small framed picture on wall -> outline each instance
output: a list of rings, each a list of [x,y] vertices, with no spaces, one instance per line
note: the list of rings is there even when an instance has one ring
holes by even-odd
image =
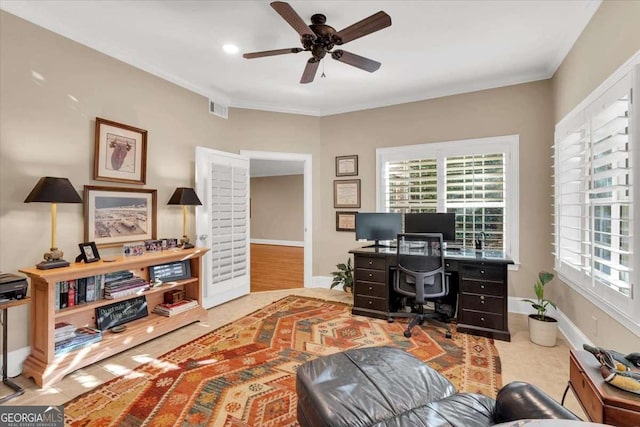
[[[345,176],[358,176],[358,155],[349,155],[347,156],[336,156],[336,177]]]
[[[360,208],[360,179],[352,179],[350,180],[334,180],[334,208]]]
[[[357,212],[353,211],[336,211],[336,231],[351,231],[351,232],[355,231],[355,219]]]

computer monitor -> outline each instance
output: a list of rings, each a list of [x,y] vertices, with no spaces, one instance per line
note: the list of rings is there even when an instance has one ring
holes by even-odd
[[[402,214],[398,213],[357,213],[355,219],[355,224],[356,240],[363,240],[375,241],[375,243],[365,247],[387,247],[387,245],[380,244],[380,241],[396,240],[398,234],[402,232]]]
[[[455,217],[455,213],[409,213],[404,215],[405,223],[405,233],[439,233],[443,234],[443,241],[450,242],[455,242],[456,238],[455,231],[456,233]]]

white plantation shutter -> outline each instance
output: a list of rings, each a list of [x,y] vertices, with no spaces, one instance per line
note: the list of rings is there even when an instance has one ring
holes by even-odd
[[[437,159],[414,159],[387,163],[386,178],[385,200],[389,212],[414,213],[437,211]]]
[[[634,111],[633,94],[634,71],[628,71],[611,79],[598,94],[591,94],[589,103],[584,103],[556,126],[554,154],[555,250],[556,269],[561,278],[610,313],[624,322],[640,314],[640,302],[634,292],[635,264],[633,232],[634,226],[633,189],[635,157],[634,149],[638,133],[638,112]],[[631,320],[632,325],[640,324],[637,320]]]
[[[417,213],[422,212],[456,212],[456,244],[473,247],[475,239],[481,238],[484,232],[486,248],[506,250],[518,262],[518,135],[507,136],[376,149],[378,175],[377,180],[378,210],[385,212]]]
[[[500,153],[453,157],[446,158],[446,211],[456,213],[457,240],[467,246],[472,247],[474,238],[478,238],[479,233],[483,232],[485,236],[484,240],[487,248],[504,249],[505,180],[505,153]]]
[[[212,198],[210,215],[211,219],[211,235],[213,239],[211,244],[212,262],[212,284],[223,282],[247,274],[247,257],[246,244],[248,237],[248,214],[246,207],[248,171],[246,168],[229,165],[215,165],[211,171],[211,190]]]

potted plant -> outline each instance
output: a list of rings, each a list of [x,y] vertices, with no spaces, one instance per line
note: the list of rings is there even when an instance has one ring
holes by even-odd
[[[344,292],[353,292],[353,268],[351,264],[351,260],[349,257],[346,263],[340,263],[336,265],[338,271],[331,272],[333,279],[330,287],[331,289],[342,284]]]
[[[538,313],[528,315],[528,321],[530,337],[531,342],[543,346],[552,347],[556,345],[557,327],[557,321],[556,319],[546,315],[548,305],[557,308],[555,303],[549,300],[544,298],[544,286],[554,278],[554,273],[544,272],[538,272],[538,280],[534,285],[534,291],[536,296],[536,300],[526,299],[522,300],[532,304],[532,306]]]

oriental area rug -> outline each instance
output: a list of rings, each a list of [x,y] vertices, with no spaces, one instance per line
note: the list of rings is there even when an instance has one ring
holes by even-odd
[[[351,315],[351,305],[298,296],[289,296],[198,338],[160,357],[137,368],[129,374],[116,378],[74,399],[65,405],[65,424],[75,426],[241,426],[248,427],[271,426],[296,426],[296,410],[295,375],[297,367],[311,359],[353,348],[377,346],[394,346],[404,349],[446,376],[460,391],[477,392],[493,397],[502,384],[500,362],[497,350],[490,339],[457,333],[452,325],[453,339],[445,339],[444,330],[427,324],[414,328],[412,338],[403,337],[406,319],[398,319],[393,324],[383,320]]]

